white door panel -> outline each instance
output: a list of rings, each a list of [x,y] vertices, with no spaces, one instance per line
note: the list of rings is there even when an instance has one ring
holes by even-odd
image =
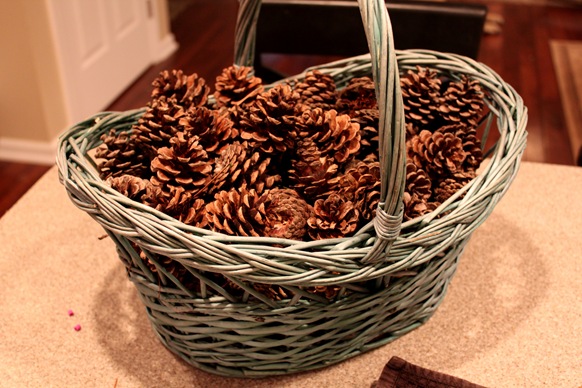
[[[47,0],[52,18],[58,52],[63,73],[63,83],[72,121],[77,122],[105,108],[138,76],[152,63],[148,31],[147,0]]]

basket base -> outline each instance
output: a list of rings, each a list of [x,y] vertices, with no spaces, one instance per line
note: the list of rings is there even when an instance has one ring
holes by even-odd
[[[351,294],[330,304],[302,300],[290,307],[287,301],[280,301],[280,308],[274,309],[260,302],[233,303],[218,297],[202,299],[193,298],[170,289],[163,289],[139,274],[129,271],[129,277],[137,288],[153,328],[162,343],[171,351],[196,368],[223,376],[256,378],[302,372],[330,366],[391,342],[424,324],[434,313],[444,298],[448,284],[455,272],[459,258],[468,239],[464,239],[454,247],[413,269],[414,275],[392,278],[388,287],[371,294]]]

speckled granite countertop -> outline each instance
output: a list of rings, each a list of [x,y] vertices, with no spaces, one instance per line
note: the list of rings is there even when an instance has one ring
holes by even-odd
[[[488,219],[474,234],[468,245],[443,303],[428,323],[390,344],[337,365],[318,371],[282,377],[253,380],[227,379],[193,369],[166,350],[150,328],[143,308],[116,255],[113,242],[97,238],[104,234],[100,226],[72,205],[53,168],[0,220],[0,363],[1,387],[219,387],[368,387],[380,376],[384,364],[394,355],[421,366],[452,375],[489,387],[580,387],[582,383],[582,168],[538,164],[524,162],[511,188]],[[78,323],[82,328],[79,332],[73,329]],[[75,316],[67,315],[70,308]]]

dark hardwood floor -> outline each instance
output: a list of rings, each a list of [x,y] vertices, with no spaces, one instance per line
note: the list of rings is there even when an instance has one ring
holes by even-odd
[[[47,166],[0,161],[0,217],[2,217],[7,210],[41,177],[51,167]]]
[[[516,3],[482,1],[490,10],[503,18],[502,32],[497,35],[484,35],[478,59],[492,68],[522,96],[529,110],[528,143],[523,160],[538,162],[573,165],[560,97],[550,51],[550,39],[582,40],[582,7],[525,5]],[[197,73],[211,83],[223,68],[232,64],[234,30],[237,8],[237,0],[191,0],[191,4],[172,20],[172,30],[180,46],[179,50],[163,61],[149,68],[116,100],[105,110],[126,110],[144,106],[148,101],[152,81],[161,70],[177,68],[189,73]],[[0,162],[0,216],[4,214],[49,167],[7,162]],[[312,57],[299,57],[294,60],[270,55],[269,62],[290,73],[297,73],[307,65],[316,63],[322,58]],[[479,2],[482,0],[459,0],[467,2]]]

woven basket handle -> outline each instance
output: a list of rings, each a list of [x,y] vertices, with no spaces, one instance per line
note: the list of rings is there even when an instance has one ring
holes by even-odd
[[[405,180],[405,137],[404,116],[398,69],[390,21],[384,0],[358,0],[359,6],[371,56],[372,72],[379,109],[379,155],[381,178],[381,197],[374,221],[377,238],[370,252],[362,259],[362,263],[374,263],[385,259],[392,244],[399,235],[402,222],[403,210],[402,202]],[[256,27],[261,4],[261,0],[239,0],[239,10],[235,38],[235,64],[241,66],[253,66],[255,47]]]

